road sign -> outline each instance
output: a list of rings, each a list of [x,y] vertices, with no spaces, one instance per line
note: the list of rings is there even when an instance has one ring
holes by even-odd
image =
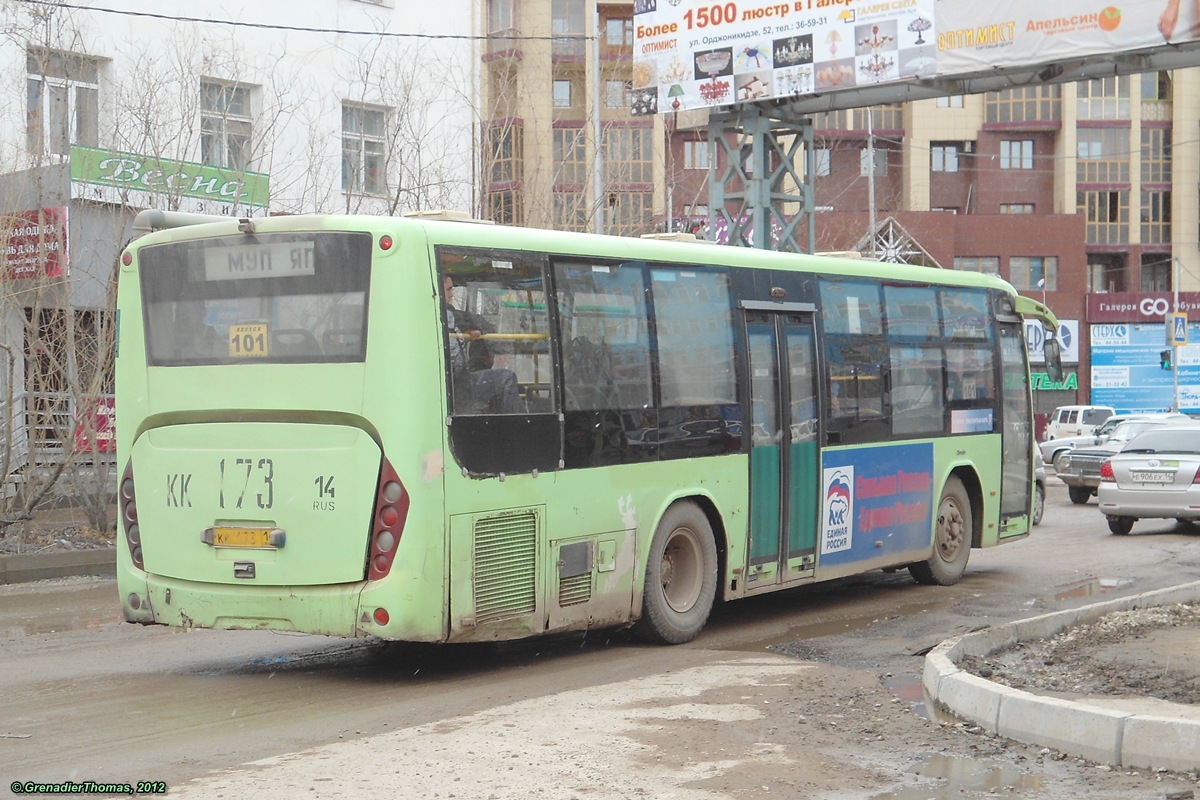
[[[1167,344],[1174,346],[1183,346],[1188,344],[1188,323],[1187,314],[1176,312],[1167,315]]]

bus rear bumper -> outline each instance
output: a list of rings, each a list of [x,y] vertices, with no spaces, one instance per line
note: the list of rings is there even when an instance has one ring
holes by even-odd
[[[277,586],[251,587],[190,582],[147,575],[142,583],[144,591],[126,591],[122,598],[124,616],[127,622],[146,624],[161,624],[174,627],[231,630],[275,630],[348,637],[368,636],[371,632],[359,624],[358,605],[362,584],[296,587]]]

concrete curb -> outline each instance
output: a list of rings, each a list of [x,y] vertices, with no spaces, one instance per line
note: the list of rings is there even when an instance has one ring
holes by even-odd
[[[1182,771],[1200,770],[1200,719],[1178,719],[1154,714],[1112,710],[1077,702],[1041,696],[1001,685],[958,669],[957,661],[966,656],[982,657],[1023,640],[1051,637],[1062,630],[1094,620],[1110,612],[1200,601],[1200,581],[1170,588],[1030,618],[948,640],[934,648],[926,657],[922,681],[926,693],[940,709],[977,724],[990,733],[1028,744],[1042,745],[1072,755],[1115,766]]]
[[[115,547],[106,548],[48,553],[16,554],[0,556],[0,584],[20,583],[46,579],[90,575],[115,576],[116,551]]]

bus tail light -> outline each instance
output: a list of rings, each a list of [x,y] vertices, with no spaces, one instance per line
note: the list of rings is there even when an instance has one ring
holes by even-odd
[[[389,461],[384,457],[381,466],[378,494],[373,519],[368,568],[368,580],[380,579],[389,574],[401,538],[409,506],[409,496]]]
[[[144,570],[144,565],[142,547],[138,522],[132,465],[131,461],[127,466],[121,480],[118,495],[118,507],[127,546],[134,565],[139,569]]]
[[[1100,478],[1101,482],[1115,482],[1114,470],[1110,461],[1107,460],[1102,463],[1100,470]]]

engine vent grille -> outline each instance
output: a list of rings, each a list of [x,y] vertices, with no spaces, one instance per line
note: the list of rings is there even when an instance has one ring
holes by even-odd
[[[561,578],[559,584],[559,607],[565,607],[586,603],[591,599],[592,583],[592,576],[590,572],[574,576]]]
[[[536,551],[537,513],[532,510],[478,519],[474,528],[474,581],[473,585],[476,623],[481,624],[534,612],[536,600]]]

